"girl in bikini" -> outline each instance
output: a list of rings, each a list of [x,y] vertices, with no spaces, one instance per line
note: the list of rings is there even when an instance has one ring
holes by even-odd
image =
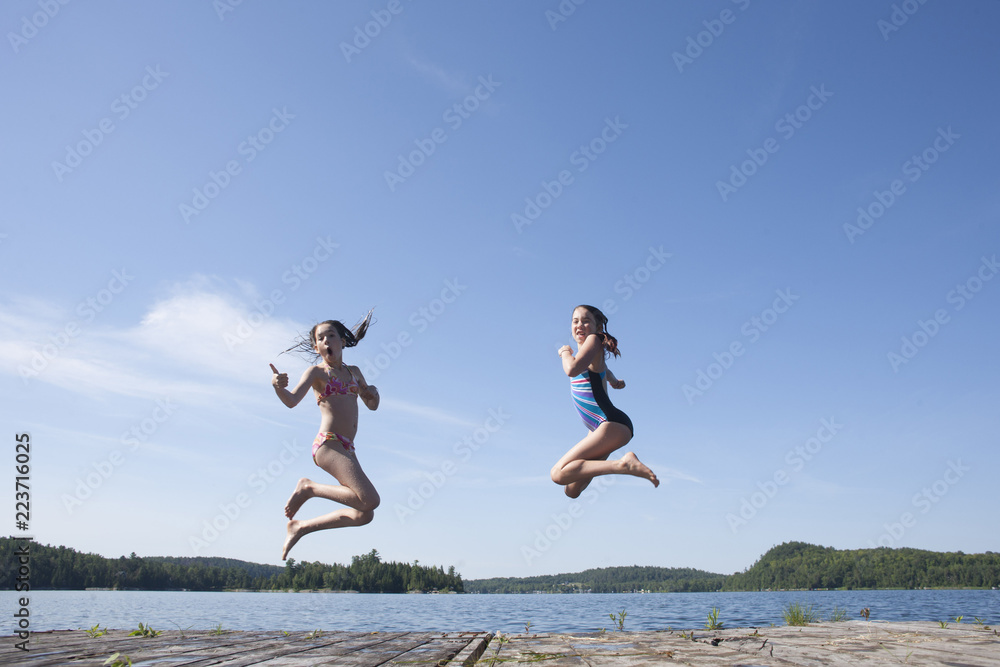
[[[366,382],[357,366],[348,366],[343,361],[343,348],[355,346],[364,336],[370,323],[372,311],[351,331],[339,321],[329,320],[312,327],[309,338],[285,351],[302,350],[320,358],[321,363],[306,369],[295,389],[288,391],[288,374],[280,373],[271,363],[272,384],[279,399],[289,408],[295,407],[307,394],[310,388],[314,390],[321,413],[320,431],[313,444],[312,451],[314,463],[338,480],[338,485],[318,483],[306,478],[301,478],[283,510],[289,520],[282,555],[282,561],[301,537],[314,531],[367,524],[373,519],[373,513],[380,503],[380,497],[358,462],[353,441],[358,427],[358,397],[371,410],[377,409],[380,399],[377,389]],[[319,497],[337,502],[348,507],[312,519],[296,521],[295,514],[305,501],[313,497]]]
[[[577,498],[596,475],[625,474],[648,479],[655,487],[660,485],[656,475],[630,451],[617,460],[608,460],[610,454],[627,444],[633,436],[633,427],[629,417],[611,404],[605,387],[609,384],[616,389],[624,388],[625,382],[616,378],[604,361],[610,354],[620,356],[615,338],[607,333],[607,317],[594,306],[580,305],[572,313],[571,332],[578,348],[576,355],[568,344],[558,350],[564,371],[571,379],[571,391],[574,402],[590,433],[566,453],[551,470],[551,480],[565,487],[566,496]]]

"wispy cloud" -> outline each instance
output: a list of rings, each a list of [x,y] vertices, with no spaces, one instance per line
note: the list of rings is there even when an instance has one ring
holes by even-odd
[[[94,397],[110,394],[152,398],[168,396],[179,402],[230,401],[234,395],[249,398],[258,394],[247,388],[269,380],[268,360],[274,360],[304,326],[276,317],[260,317],[248,303],[204,279],[175,286],[170,295],[154,303],[136,326],[119,327],[102,323],[99,315],[91,323],[56,305],[37,300],[16,299],[0,306],[0,372],[37,382],[54,385],[66,391]],[[72,324],[74,336],[64,335]]]
[[[383,399],[380,404],[380,409],[384,408],[392,412],[399,412],[419,417],[432,422],[458,425],[472,429],[480,427],[482,422],[475,422],[447,412],[441,409],[396,399]]]
[[[437,65],[418,58],[410,53],[407,57],[407,63],[415,70],[433,83],[441,87],[451,95],[464,95],[468,93],[470,86],[462,77],[451,73]]]
[[[699,484],[705,483],[698,478],[686,472],[664,466],[660,466],[654,463],[648,464],[662,482],[667,483],[674,480],[687,481]]]

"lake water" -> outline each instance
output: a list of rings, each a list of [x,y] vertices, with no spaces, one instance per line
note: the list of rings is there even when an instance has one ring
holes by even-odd
[[[782,610],[793,602],[812,606],[823,620],[837,607],[847,610],[849,619],[858,619],[861,608],[870,607],[872,620],[947,621],[961,615],[970,624],[977,616],[989,625],[1000,625],[1000,590],[924,590],[920,591],[807,591],[732,593],[456,595],[398,595],[303,593],[234,593],[106,591],[34,591],[29,594],[30,625],[33,631],[88,628],[96,624],[113,629],[135,629],[140,622],[159,630],[226,628],[231,630],[344,631],[486,631],[523,632],[528,621],[532,632],[586,632],[615,627],[608,614],[626,610],[625,631],[703,628],[712,606],[720,609],[719,620],[729,627],[784,625]],[[0,628],[0,634],[8,635],[14,632],[10,614],[15,608],[17,595],[7,591],[0,594],[6,620]]]

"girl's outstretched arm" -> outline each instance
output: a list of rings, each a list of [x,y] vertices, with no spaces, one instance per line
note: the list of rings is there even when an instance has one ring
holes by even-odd
[[[615,389],[623,389],[625,386],[625,382],[616,378],[610,368],[606,368],[606,378],[610,386]]]
[[[304,398],[312,384],[314,375],[317,371],[317,367],[313,366],[306,370],[303,374],[297,386],[291,391],[287,390],[288,382],[288,377],[286,373],[281,373],[275,368],[273,364],[269,364],[273,373],[272,384],[278,397],[284,405],[290,408],[294,407]]]
[[[569,377],[573,377],[582,373],[588,368],[598,354],[602,352],[603,346],[601,338],[596,334],[589,334],[579,348],[576,355],[572,355],[572,349],[568,346],[563,346],[559,351],[559,355],[562,361],[564,371]]]
[[[359,387],[359,396],[362,400],[368,409],[373,411],[377,409],[380,403],[380,396],[376,387],[367,383],[360,370],[357,366],[352,366],[351,369],[357,379]]]

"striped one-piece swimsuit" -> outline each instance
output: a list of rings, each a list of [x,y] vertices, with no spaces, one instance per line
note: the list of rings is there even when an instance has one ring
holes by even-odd
[[[598,373],[588,370],[571,379],[571,394],[575,405],[589,431],[594,430],[601,424],[607,421],[623,424],[634,434],[632,422],[626,414],[613,406],[605,390],[604,385],[605,372]]]

